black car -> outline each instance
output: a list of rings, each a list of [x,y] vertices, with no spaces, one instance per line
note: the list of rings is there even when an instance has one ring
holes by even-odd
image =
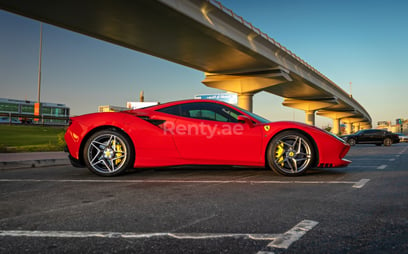
[[[366,130],[361,130],[353,134],[349,135],[341,136],[341,138],[342,138],[346,141],[352,146],[356,144],[374,144],[380,147],[383,143],[385,147],[386,146],[390,146],[394,143],[399,143],[399,136],[390,132],[385,130],[375,129],[364,129]]]

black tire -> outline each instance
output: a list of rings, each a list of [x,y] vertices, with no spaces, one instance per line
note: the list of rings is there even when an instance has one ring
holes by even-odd
[[[353,138],[351,138],[347,140],[347,143],[351,146],[355,146],[356,144],[356,140]]]
[[[299,176],[305,174],[307,170],[311,167],[316,156],[314,148],[312,143],[308,137],[298,131],[284,131],[273,137],[268,146],[266,154],[267,160],[267,166],[277,173],[286,176]]]
[[[384,146],[391,146],[392,144],[393,143],[391,138],[385,138],[383,142]]]
[[[134,161],[134,149],[128,137],[116,130],[103,130],[95,133],[86,141],[83,153],[85,164],[92,173],[102,176],[115,176],[124,173],[126,169],[132,165]]]

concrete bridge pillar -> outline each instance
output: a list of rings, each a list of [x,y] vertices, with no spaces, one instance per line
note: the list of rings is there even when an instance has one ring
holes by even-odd
[[[357,122],[353,123],[353,131],[356,132],[360,130],[360,122]]]
[[[236,93],[238,94],[238,105],[243,108],[247,110],[252,112],[253,106],[252,99],[253,101],[253,95],[258,92],[266,89],[273,86],[292,81],[291,77],[289,76],[287,72],[278,68],[279,69],[268,70],[256,72],[248,73],[224,74],[206,73],[206,78],[201,82],[207,86],[215,88]]]
[[[346,123],[346,134],[352,134],[352,124],[353,123],[350,122]]]
[[[333,128],[331,132],[336,135],[339,135],[340,133],[340,119],[333,119]]]
[[[304,112],[306,113],[305,122],[306,124],[313,125],[314,127],[315,123],[315,112],[317,111],[313,110],[308,110]]]
[[[353,111],[345,111],[327,110],[321,110],[317,112],[318,115],[326,117],[333,119],[333,126],[332,133],[337,135],[341,134],[340,124],[341,120],[342,122],[351,123],[356,121],[349,117],[351,117],[356,113]],[[347,130],[347,125],[346,127],[346,132]],[[351,130],[352,129],[348,130],[351,131]]]
[[[254,93],[242,93],[238,94],[238,106],[251,112],[252,112],[253,108],[253,97]]]
[[[306,123],[311,125],[315,125],[315,112],[321,109],[322,109],[338,104],[337,99],[333,98],[329,98],[310,100],[303,100],[297,99],[285,98],[282,104],[282,105],[302,110],[304,110],[306,114],[305,121]]]

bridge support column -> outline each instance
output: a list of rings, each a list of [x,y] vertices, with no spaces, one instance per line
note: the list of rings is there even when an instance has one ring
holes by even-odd
[[[254,93],[242,93],[238,94],[238,106],[251,112],[252,112],[253,108],[253,97]]]
[[[248,73],[222,74],[210,73],[206,73],[206,78],[201,82],[207,86],[215,88],[236,93],[238,94],[238,105],[243,108],[247,110],[252,112],[253,106],[252,100],[255,93],[265,90],[273,86],[292,81],[292,80],[287,71],[278,68],[276,69],[268,70],[256,72]]]
[[[304,111],[306,112],[305,123],[311,125],[313,125],[314,127],[315,123],[315,112],[317,111],[313,110],[307,110],[309,111]]]
[[[346,123],[346,126],[347,134],[351,134],[356,132],[360,130],[360,129],[363,125],[363,123],[367,120],[364,118],[346,118],[341,120]]]
[[[357,123],[353,123],[353,131],[356,132],[360,130],[360,122],[355,122]]]
[[[311,125],[315,125],[315,112],[322,109],[338,104],[337,99],[335,98],[319,98],[307,100],[293,99],[289,98],[285,98],[282,104],[282,105],[302,110],[304,110],[306,114],[306,118],[305,121],[306,123]]]
[[[340,133],[340,119],[333,119],[333,126],[332,133],[336,135],[339,135]]]
[[[348,123],[346,123],[346,134],[352,134],[352,123],[350,122]]]

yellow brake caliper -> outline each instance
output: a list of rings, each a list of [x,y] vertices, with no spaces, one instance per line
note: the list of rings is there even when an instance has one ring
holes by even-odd
[[[115,157],[121,157],[122,155],[122,151],[123,153],[122,147],[121,145],[116,143],[114,139],[112,142],[112,146],[116,148],[116,152]],[[118,165],[122,160],[123,159],[119,158],[115,160],[115,165]]]
[[[116,147],[116,152],[117,150],[116,157],[121,157],[122,155],[122,146],[119,144],[117,144]],[[122,160],[123,159],[119,158],[115,160],[115,164],[118,165]]]
[[[284,160],[283,155],[285,151],[284,148],[284,144],[281,142],[276,148],[275,155],[276,160],[277,158],[277,163],[278,163],[282,166],[284,166]]]

